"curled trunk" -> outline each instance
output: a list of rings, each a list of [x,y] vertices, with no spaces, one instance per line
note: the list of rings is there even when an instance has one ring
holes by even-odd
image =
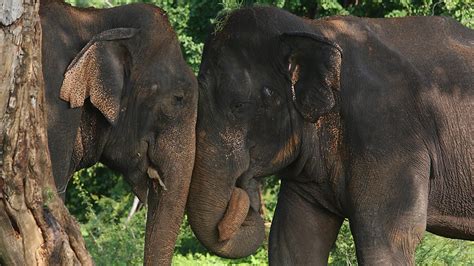
[[[234,186],[238,177],[237,174],[225,171],[233,168],[226,159],[219,150],[211,146],[198,142],[196,157],[196,163],[193,174],[187,208],[189,222],[196,236],[204,246],[219,256],[230,258],[238,258],[247,256],[255,252],[264,240],[264,223],[258,212],[249,207],[250,203],[247,192]]]

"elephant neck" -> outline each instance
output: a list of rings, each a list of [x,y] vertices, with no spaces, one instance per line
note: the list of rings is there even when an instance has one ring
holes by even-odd
[[[320,117],[316,123],[306,123],[304,126],[302,140],[302,146],[300,154],[297,160],[280,176],[287,176],[292,181],[308,184],[309,192],[314,200],[331,212],[343,217],[345,216],[343,210],[345,182],[345,172],[343,161],[347,153],[343,145],[344,137],[344,131],[342,118],[340,112],[338,101],[336,101],[336,106],[329,112]]]

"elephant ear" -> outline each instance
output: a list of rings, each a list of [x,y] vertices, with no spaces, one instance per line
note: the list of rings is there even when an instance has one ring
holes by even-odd
[[[283,33],[280,38],[286,48],[285,55],[288,60],[288,69],[291,78],[292,86],[293,98],[296,108],[300,112],[304,119],[313,123],[317,121],[319,117],[331,110],[335,104],[334,90],[340,90],[340,71],[342,56],[342,50],[338,45],[321,36],[309,33],[301,32]]]
[[[133,37],[138,30],[131,28],[118,28],[105,31],[93,37],[72,61],[66,71],[60,92],[60,98],[70,103],[70,108],[82,107],[86,98],[90,97],[90,102],[99,110],[112,125],[116,124],[118,118],[120,107],[120,100],[124,83],[124,76],[125,68],[124,64],[125,58],[124,48],[120,47],[114,40],[127,39]]]

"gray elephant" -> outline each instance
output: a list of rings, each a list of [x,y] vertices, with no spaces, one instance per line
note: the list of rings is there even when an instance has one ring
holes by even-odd
[[[137,196],[144,202],[148,202],[147,224],[145,242],[145,264],[169,264],[183,216],[193,166],[195,149],[195,127],[197,111],[197,83],[195,77],[183,58],[177,37],[170,25],[165,13],[153,5],[137,4],[102,10],[76,8],[57,0],[42,0],[40,10],[41,23],[43,32],[42,49],[49,145],[54,177],[59,192],[64,193],[68,182],[74,171],[101,162],[123,174]]]
[[[198,239],[209,249],[218,255],[231,258],[246,256],[254,252],[264,239],[264,225],[259,213],[260,203],[256,187],[260,178],[274,174],[281,178],[281,186],[270,235],[269,252],[270,265],[322,265],[327,263],[329,253],[344,219],[348,217],[355,243],[359,263],[371,265],[394,264],[413,264],[415,248],[426,230],[447,237],[474,240],[473,133],[474,115],[474,32],[451,19],[438,17],[416,17],[389,19],[370,19],[351,17],[332,17],[319,20],[306,20],[281,10],[269,7],[243,8],[229,14],[224,23],[206,42],[198,80],[200,86],[198,111],[196,157],[187,206],[190,224]]]

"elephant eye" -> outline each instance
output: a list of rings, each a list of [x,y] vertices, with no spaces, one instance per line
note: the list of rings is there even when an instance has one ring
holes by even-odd
[[[179,107],[183,106],[184,98],[184,96],[182,95],[175,95],[174,98],[174,105],[177,106],[181,106]]]
[[[236,102],[238,103],[234,103],[232,107],[232,112],[234,113],[241,112],[245,104],[246,103],[240,102]]]
[[[245,116],[246,113],[251,112],[252,108],[252,104],[249,102],[236,102],[231,105],[231,111],[234,117],[238,118],[244,116]]]
[[[183,98],[185,97],[181,96],[173,96],[175,97],[175,101],[179,103],[182,102]]]

